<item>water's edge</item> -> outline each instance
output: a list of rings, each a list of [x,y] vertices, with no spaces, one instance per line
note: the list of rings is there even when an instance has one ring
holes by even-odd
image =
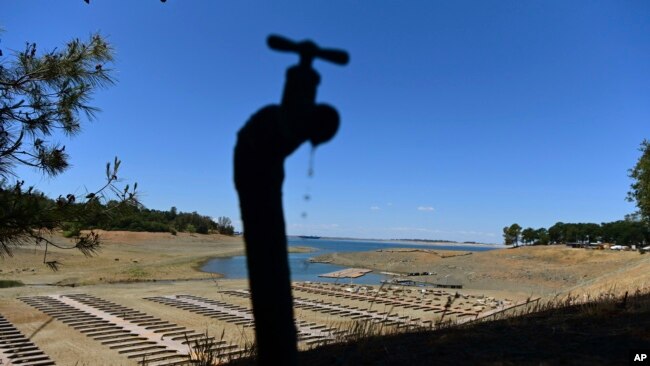
[[[337,252],[358,252],[392,248],[406,248],[469,251],[482,251],[498,249],[498,246],[491,246],[452,244],[448,245],[381,241],[344,240],[326,239],[305,239],[290,237],[287,244],[292,247],[307,247],[314,248],[314,252],[302,253],[289,253],[289,263],[293,281],[354,282],[349,279],[344,280],[318,277],[319,275],[340,270],[347,267],[326,263],[310,263],[309,259],[319,255]],[[201,266],[201,270],[208,273],[219,273],[226,279],[243,279],[248,277],[246,259],[244,255],[214,258],[210,259]],[[382,280],[389,279],[389,276],[371,272],[353,281],[369,284],[380,284]]]

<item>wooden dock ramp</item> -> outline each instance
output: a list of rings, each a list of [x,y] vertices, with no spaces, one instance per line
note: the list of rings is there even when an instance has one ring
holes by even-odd
[[[372,271],[367,269],[357,268],[350,268],[342,270],[319,275],[319,277],[334,278],[357,278],[362,276]]]

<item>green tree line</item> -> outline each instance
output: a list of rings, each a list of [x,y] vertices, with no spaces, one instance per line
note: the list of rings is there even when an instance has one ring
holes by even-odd
[[[65,235],[76,235],[79,230],[93,229],[135,231],[158,232],[169,232],[173,234],[180,232],[197,233],[201,234],[218,233],[226,235],[234,235],[234,228],[229,217],[219,217],[216,222],[209,216],[202,215],[196,212],[179,212],[175,206],[168,210],[162,210],[148,209],[140,205],[133,205],[119,210],[119,214],[111,215],[111,211],[119,206],[119,201],[108,201],[105,205],[98,201],[92,203],[93,207],[89,209],[90,213],[75,222],[66,223],[62,227]]]
[[[613,243],[619,245],[647,245],[650,241],[650,231],[643,221],[639,220],[638,215],[631,215],[622,220],[598,224],[594,223],[567,223],[559,222],[548,228],[523,228],[516,223],[504,228],[504,241],[506,245],[517,245],[521,243],[525,245],[542,245],[568,243],[587,243],[594,242]]]
[[[175,206],[166,211],[162,210],[148,209],[140,204],[125,205],[121,202],[116,200],[110,200],[105,204],[98,199],[93,199],[76,204],[71,196],[54,200],[31,188],[26,190],[20,188],[8,189],[4,187],[0,192],[1,202],[13,204],[12,214],[23,212],[19,221],[23,222],[36,221],[36,223],[49,222],[57,222],[51,229],[61,228],[67,237],[74,237],[79,236],[81,230],[100,229],[110,231],[118,230],[131,231],[164,232],[176,233],[181,232],[197,233],[201,234],[218,233],[226,235],[234,235],[234,228],[230,219],[224,216],[220,217],[215,221],[210,217],[194,212],[179,212]],[[60,221],[49,218],[49,215],[59,215],[61,206],[73,214],[68,215],[68,221]],[[37,212],[39,217],[31,217]]]

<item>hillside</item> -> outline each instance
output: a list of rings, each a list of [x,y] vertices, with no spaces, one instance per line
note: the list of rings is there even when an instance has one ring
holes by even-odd
[[[424,281],[432,281],[449,275],[459,280],[468,289],[516,292],[552,297],[559,294],[596,292],[608,291],[613,288],[625,289],[646,287],[650,282],[646,274],[650,272],[650,255],[633,252],[575,249],[560,245],[534,246],[471,253],[467,255],[450,255],[442,251],[424,248],[420,250],[387,249],[379,251],[334,253],[316,257],[315,261],[323,261],[350,267],[368,268],[379,271],[398,272],[436,272],[434,276],[421,276],[416,279]]]

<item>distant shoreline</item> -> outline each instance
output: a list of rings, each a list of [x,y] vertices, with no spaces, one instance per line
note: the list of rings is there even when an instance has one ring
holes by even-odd
[[[447,241],[426,240],[416,239],[372,239],[362,238],[340,237],[324,237],[324,236],[317,239],[309,239],[312,240],[333,240],[350,241],[371,242],[394,243],[405,243],[413,245],[432,246],[471,246],[482,247],[503,248],[507,248],[504,244],[490,243],[467,242]],[[289,235],[288,238],[301,239],[301,236],[295,235]]]
[[[480,247],[503,248],[508,248],[502,244],[491,243],[461,242],[449,242],[427,241],[416,241],[400,239],[401,240],[383,240],[387,242],[406,243],[414,245],[433,246],[443,246],[441,245],[449,246],[471,246]]]

